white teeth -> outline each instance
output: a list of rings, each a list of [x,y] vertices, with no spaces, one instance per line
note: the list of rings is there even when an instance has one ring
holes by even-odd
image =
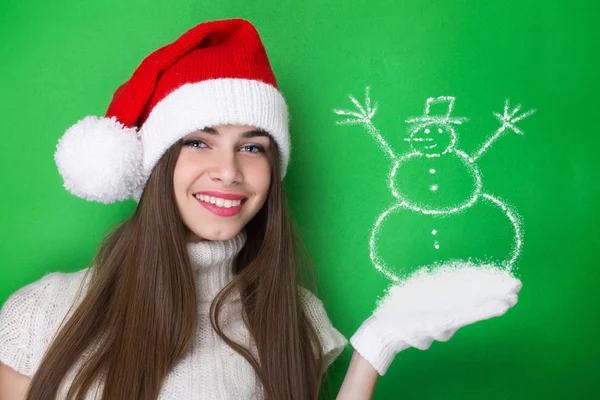
[[[197,194],[195,197],[201,201],[209,202],[209,203],[217,205],[219,207],[225,208],[229,208],[237,206],[241,204],[242,200],[227,200],[210,196],[200,195],[202,194]]]

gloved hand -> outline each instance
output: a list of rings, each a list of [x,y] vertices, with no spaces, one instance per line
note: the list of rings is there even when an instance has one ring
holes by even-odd
[[[379,301],[375,311],[360,327],[350,340],[356,351],[374,366],[380,375],[384,375],[397,353],[409,347],[425,350],[429,348],[433,340],[448,341],[460,327],[479,321],[502,315],[517,302],[522,283],[508,272],[497,268],[467,264],[458,267],[454,266],[443,267],[430,271],[425,268],[417,272],[407,280],[389,287],[385,296]]]

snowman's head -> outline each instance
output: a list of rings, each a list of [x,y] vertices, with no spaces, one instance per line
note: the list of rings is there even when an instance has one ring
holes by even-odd
[[[410,143],[411,147],[414,152],[428,156],[438,156],[447,153],[453,149],[457,141],[456,133],[450,124],[437,121],[429,121],[414,125],[407,139]]]

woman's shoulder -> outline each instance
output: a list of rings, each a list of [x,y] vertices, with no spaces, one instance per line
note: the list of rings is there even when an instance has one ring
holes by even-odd
[[[48,273],[36,280],[18,289],[9,296],[0,309],[0,362],[25,375],[32,376],[49,340],[60,322],[67,312],[74,298],[85,275],[87,268],[74,272],[56,272]]]
[[[298,293],[301,304],[306,315],[314,322],[330,322],[327,312],[323,303],[321,299],[308,289],[298,285]]]
[[[78,290],[89,268],[85,268],[74,272],[55,272],[47,273],[40,278],[20,288],[11,294],[2,307],[2,311],[8,311],[12,308],[27,308],[32,305],[49,302],[56,300],[63,299]]]
[[[348,341],[333,325],[329,317],[322,301],[314,294],[309,290],[301,286],[298,286],[299,297],[305,314],[317,332],[320,339],[324,354],[327,367],[339,356],[348,343]]]
[[[56,298],[55,294],[60,287],[63,294],[65,289],[69,287],[74,283],[81,270],[73,273],[55,272],[47,273],[40,278],[19,288],[11,294],[2,306],[0,314],[4,319],[12,317],[24,316],[28,316],[40,310],[40,306],[46,304],[54,298]]]
[[[85,268],[74,272],[61,272],[59,271],[47,273],[40,278],[28,284],[23,286],[11,294],[5,303],[7,305],[18,299],[27,299],[38,298],[51,291],[58,288],[66,289],[80,284],[89,268]]]

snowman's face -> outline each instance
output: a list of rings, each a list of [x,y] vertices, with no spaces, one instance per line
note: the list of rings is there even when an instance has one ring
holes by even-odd
[[[419,153],[432,156],[439,155],[446,153],[454,147],[456,140],[456,135],[452,127],[447,124],[433,123],[422,125],[411,132],[409,141],[413,150]]]

